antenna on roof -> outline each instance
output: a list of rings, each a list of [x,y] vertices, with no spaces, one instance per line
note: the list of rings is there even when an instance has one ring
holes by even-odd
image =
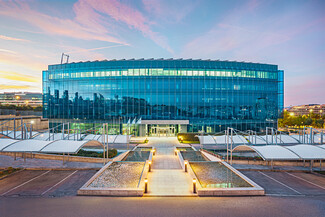
[[[63,64],[64,55],[66,58],[66,63],[68,63],[69,59],[69,55],[62,53],[61,60],[61,64]]]

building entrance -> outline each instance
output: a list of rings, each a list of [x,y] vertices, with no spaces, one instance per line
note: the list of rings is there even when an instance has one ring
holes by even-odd
[[[174,125],[152,125],[154,126],[150,126],[149,135],[149,136],[160,137],[171,137],[176,136],[176,129]]]

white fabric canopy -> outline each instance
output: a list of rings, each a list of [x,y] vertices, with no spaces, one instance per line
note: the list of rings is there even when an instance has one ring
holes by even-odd
[[[20,140],[8,139],[0,139],[0,151],[1,151],[6,147],[12,144],[13,143],[17,142]]]
[[[299,160],[300,158],[299,156],[295,154],[291,151],[282,146],[275,145],[259,146],[253,146],[241,145],[234,148],[233,151],[247,151],[251,150],[256,152],[257,153],[265,160]]]
[[[81,141],[63,140],[48,141],[38,140],[20,140],[4,139],[0,139],[0,151],[7,152],[34,152],[57,153],[76,153],[84,146],[99,146],[103,147],[102,143],[98,141],[92,140]]]
[[[227,136],[223,135],[219,136],[215,136],[208,135],[204,136],[198,136],[198,138],[200,142],[200,144],[210,145],[211,144],[220,144],[224,145],[227,144]],[[239,135],[233,135],[232,140],[234,145],[235,144],[246,144],[249,142],[243,136]],[[229,136],[229,145],[231,142],[231,136]]]
[[[232,139],[233,139],[233,143],[236,144],[246,144],[249,142],[245,139],[246,138],[240,135],[234,135]]]
[[[99,141],[91,140],[82,141],[62,140],[56,140],[58,141],[54,141],[42,149],[40,152],[51,153],[77,153],[81,147],[86,146],[84,145],[95,146],[104,146]]]
[[[106,143],[105,136],[109,143],[107,144],[125,144],[129,143],[131,136],[132,135],[107,135],[107,138],[106,136],[100,135],[89,134],[83,139],[86,140],[96,140],[101,142],[105,142]]]
[[[130,139],[131,139],[131,135],[117,135],[117,137],[115,139],[114,143],[120,144],[124,144],[129,143]]]
[[[321,159],[325,159],[325,149],[312,145],[308,144],[299,144],[301,145],[287,146],[285,147],[290,150],[302,158],[302,159],[307,160]]]
[[[260,155],[264,160],[320,160],[325,159],[325,146],[323,150],[320,144],[319,146],[318,146],[306,144],[298,144],[300,145],[286,146],[273,145],[259,146],[253,146],[241,145],[234,148],[233,151],[254,151]]]
[[[298,140],[288,135],[278,135],[278,139],[279,137],[282,141],[282,143],[289,144],[297,144],[300,142],[296,141]]]
[[[321,144],[321,142],[322,138],[321,140],[322,135],[321,134],[318,134],[314,135],[314,142],[320,144]],[[323,135],[323,143],[325,143],[325,135]]]
[[[253,136],[247,136],[247,137],[250,141],[252,144],[265,145],[266,145],[266,141],[262,138],[259,136],[251,135]],[[256,143],[255,141],[256,139]]]
[[[54,141],[50,141],[32,140],[20,140],[20,141],[13,143],[2,150],[2,151],[7,152],[38,152],[47,145]]]
[[[207,145],[212,144],[216,144],[216,142],[213,138],[212,136],[198,136],[198,138],[200,142],[200,144],[204,144]]]
[[[325,145],[318,145],[316,146],[324,149],[325,149]]]

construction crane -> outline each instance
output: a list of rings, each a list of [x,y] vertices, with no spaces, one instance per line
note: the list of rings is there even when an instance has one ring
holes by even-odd
[[[62,53],[61,60],[61,64],[63,64],[63,60],[65,56],[66,58],[66,63],[68,63],[69,59],[69,55]]]

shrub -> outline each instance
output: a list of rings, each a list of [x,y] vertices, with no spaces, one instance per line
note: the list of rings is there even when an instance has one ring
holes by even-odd
[[[177,136],[178,140],[181,141],[190,141],[199,142],[199,141],[198,137],[194,137],[199,134],[197,133],[178,133]]]

